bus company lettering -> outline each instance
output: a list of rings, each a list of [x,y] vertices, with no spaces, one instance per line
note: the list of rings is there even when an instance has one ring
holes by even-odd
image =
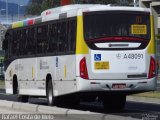
[[[24,67],[20,64],[16,64],[15,66],[15,70],[23,71]]]
[[[124,57],[124,59],[143,59],[143,54],[125,54]]]
[[[49,66],[47,61],[40,60],[40,69],[49,69]]]
[[[55,116],[51,114],[0,114],[0,119],[5,120],[14,120],[12,119],[17,120],[56,120]]]

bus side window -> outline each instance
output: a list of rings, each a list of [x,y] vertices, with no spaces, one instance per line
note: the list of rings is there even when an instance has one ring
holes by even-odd
[[[67,22],[61,22],[59,23],[58,24],[58,42],[57,40],[58,46],[58,52],[62,53],[66,52],[67,44],[66,45],[67,35],[67,31],[66,33],[67,29]]]
[[[25,33],[24,38],[24,44],[23,42],[24,46],[24,49],[23,47],[24,51],[24,55],[27,55],[28,48],[27,50],[28,44],[28,42],[29,38],[28,40],[29,30],[27,28],[25,32],[24,35]]]
[[[25,46],[27,36],[26,31],[28,30],[24,29],[23,28],[22,35],[22,42],[24,42],[20,44],[22,44],[21,48],[23,45],[23,47],[22,50],[23,48],[22,55],[26,55],[26,51]]]
[[[28,55],[35,55],[36,53],[36,44],[35,33],[35,31],[36,33],[35,28],[29,28],[28,39],[28,46],[27,44],[28,48],[27,51],[28,49]]]
[[[21,39],[22,33],[21,35],[21,30],[17,30],[17,38],[16,43],[17,41],[16,46],[16,56],[19,56],[20,52],[20,45]]]
[[[13,57],[15,53],[15,51],[13,45],[14,47],[14,41],[16,38],[16,31],[13,31],[13,40],[11,42],[11,53]]]
[[[13,34],[12,47],[11,45],[12,49],[11,52],[12,50],[12,55],[15,56],[17,56],[18,52],[17,54],[18,50],[18,46],[19,47],[18,43],[19,39],[19,31],[17,30],[16,29],[13,33]]]
[[[49,34],[50,38],[49,39],[49,44],[48,42],[49,46],[48,53],[52,53],[56,54],[57,48],[57,44],[58,34],[56,33],[58,33],[57,29],[57,25],[58,24],[54,23],[50,25],[49,30]]]
[[[37,53],[39,54],[43,54],[47,52],[48,40],[48,36],[47,35],[48,31],[47,31],[48,29],[48,25],[41,25],[43,26],[38,26],[37,29]]]
[[[10,49],[12,38],[12,31],[11,30],[7,32],[5,36],[5,38],[3,42],[3,50],[5,50],[5,59],[6,59],[10,58],[11,54],[11,49]]]
[[[2,46],[3,50],[8,50],[8,45],[10,37],[9,33],[6,33],[5,38],[3,41],[3,45]]]
[[[76,44],[75,46],[76,42],[76,27],[77,29],[76,24],[76,20],[69,20],[68,29],[68,38],[69,46],[69,50],[72,54],[73,53],[75,52],[75,48]]]
[[[20,50],[19,51],[21,56],[26,55],[27,48],[26,47],[27,34],[27,30],[26,29],[22,29],[21,32],[20,43],[19,41],[20,45]]]

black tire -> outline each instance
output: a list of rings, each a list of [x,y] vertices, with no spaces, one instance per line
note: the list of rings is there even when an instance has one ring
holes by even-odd
[[[112,95],[114,96],[110,96],[103,98],[103,102],[104,108],[106,111],[123,111],[125,107],[126,101],[126,95]]]
[[[71,96],[64,96],[57,98],[57,102],[58,106],[72,107],[76,107],[80,104],[80,100],[79,97]]]
[[[50,79],[47,85],[47,101],[49,106],[53,106],[57,104],[56,103],[55,101],[56,101],[54,96],[53,93],[53,88],[52,81]]]
[[[17,96],[17,101],[26,103],[27,101],[28,103],[29,97],[28,95],[20,95],[19,93],[19,89],[17,80],[13,81],[15,82],[13,86],[13,94]]]
[[[29,99],[29,96],[25,95],[17,95],[17,99],[20,103],[21,102],[27,103]]]

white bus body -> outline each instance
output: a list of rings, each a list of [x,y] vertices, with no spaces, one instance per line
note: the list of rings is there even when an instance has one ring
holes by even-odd
[[[76,21],[76,28],[77,26],[75,45],[76,46],[74,54],[49,55],[41,56],[37,55],[30,57],[11,58],[7,65],[5,73],[5,85],[7,94],[14,94],[15,87],[18,87],[18,95],[33,96],[46,96],[47,90],[47,84],[50,79],[52,81],[53,91],[53,97],[76,94],[85,98],[86,96],[91,97],[99,97],[103,99],[103,97],[114,94],[121,94],[125,96],[129,94],[147,91],[152,91],[156,89],[155,61],[155,47],[152,14],[149,9],[140,8],[136,7],[112,7],[105,5],[67,5],[69,6],[64,6],[47,10],[43,12],[39,18],[41,18],[44,24],[51,21],[64,19],[68,18],[75,17]],[[92,12],[97,14],[97,12],[108,12],[112,13],[117,11],[133,13],[136,12],[145,13],[149,13],[149,26],[142,24],[142,27],[147,26],[147,28],[143,28],[140,34],[144,35],[149,34],[149,39],[147,43],[137,42],[139,38],[136,38],[134,42],[126,36],[124,37],[117,37],[105,39],[107,42],[96,42],[92,43],[92,39],[88,43],[85,39],[87,35],[85,37],[85,31],[90,30],[89,28],[85,28],[85,22],[89,23],[85,17]],[[17,29],[23,28],[23,26],[18,28],[18,22],[12,24],[12,30]],[[92,21],[91,22],[99,24],[99,21]],[[147,33],[143,33],[143,29],[147,31]],[[14,80],[18,82],[14,86]],[[141,45],[143,48],[138,49]],[[137,26],[133,25],[133,29]],[[140,32],[141,28],[137,28]],[[87,45],[92,44],[91,47]],[[101,38],[100,41],[104,41]],[[109,43],[107,40],[111,40]],[[117,40],[119,42],[114,42]],[[88,37],[89,40],[89,34]]]

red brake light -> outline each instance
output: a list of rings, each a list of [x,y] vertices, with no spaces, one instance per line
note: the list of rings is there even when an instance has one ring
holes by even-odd
[[[89,79],[88,75],[87,64],[86,66],[86,61],[85,56],[80,62],[80,77],[84,79]]]
[[[149,79],[155,77],[156,75],[156,62],[154,58],[152,56],[150,59],[150,64],[149,73],[148,77]]]
[[[34,20],[32,19],[28,21],[28,25],[33,25],[34,24]]]

